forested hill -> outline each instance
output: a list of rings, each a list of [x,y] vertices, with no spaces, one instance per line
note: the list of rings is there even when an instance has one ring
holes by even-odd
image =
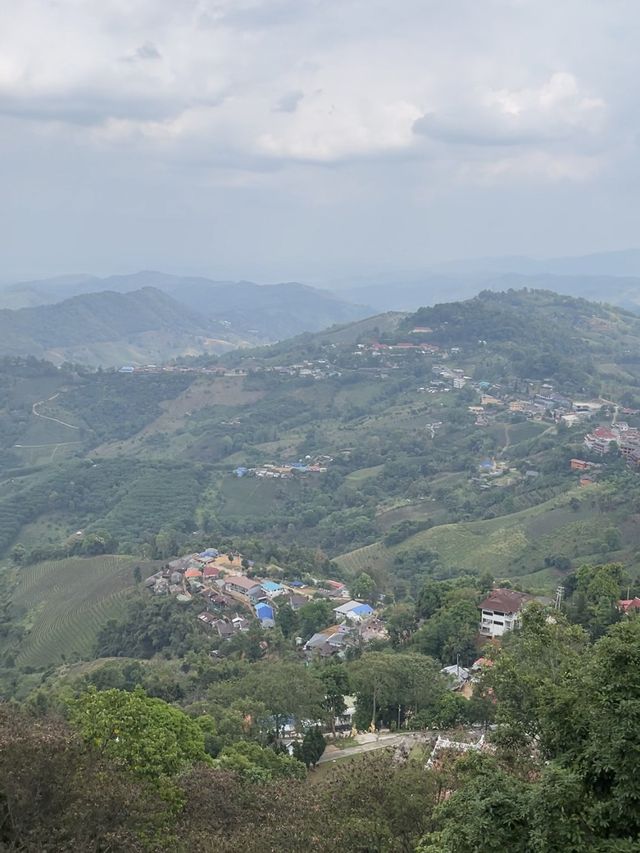
[[[131,313],[129,323],[122,329],[116,323],[108,335],[109,340],[116,340],[120,331],[130,334],[161,329],[177,334],[185,332],[191,336],[188,342],[180,339],[159,356],[150,349],[147,359],[142,345],[140,361],[154,361],[187,353],[219,352],[232,346],[273,342],[303,332],[314,332],[339,323],[347,323],[374,313],[371,309],[344,300],[332,293],[294,282],[260,285],[250,282],[215,281],[203,278],[174,276],[156,272],[142,272],[99,279],[91,276],[72,276],[13,285],[0,291],[0,305],[8,309],[29,309],[34,312],[5,317],[17,317],[25,342],[20,346],[15,343],[3,353],[18,354],[48,355],[49,338],[45,339],[46,346],[37,350],[42,338],[31,334],[31,322],[36,329],[57,323],[60,331],[55,346],[64,348],[78,344],[72,333],[80,311],[95,311],[111,323],[113,314]],[[90,363],[106,363],[100,352],[94,354],[88,349],[84,360]],[[101,342],[104,329],[99,326],[97,330]],[[198,336],[216,339],[209,341],[198,340]],[[127,303],[135,291],[137,295],[131,304]]]
[[[525,343],[545,346],[557,343],[558,337],[565,337],[575,343],[607,328],[602,324],[618,325],[621,331],[630,330],[636,332],[640,329],[640,318],[622,309],[609,307],[582,299],[558,294],[551,291],[523,289],[497,292],[486,289],[471,299],[421,308],[406,319],[402,332],[418,327],[430,327],[433,339],[444,344],[469,343],[474,337],[491,343],[509,341],[513,344]]]
[[[287,364],[334,350],[341,356],[340,364],[355,366],[353,359],[345,358],[346,347],[361,345],[364,349],[357,360],[360,366],[380,364],[367,358],[367,348],[372,344],[432,346],[437,350],[459,349],[465,358],[472,358],[477,376],[497,380],[511,376],[536,379],[552,378],[568,387],[597,388],[604,373],[612,381],[617,371],[610,371],[611,364],[631,365],[637,358],[640,341],[640,316],[624,309],[547,291],[523,288],[498,292],[487,290],[470,299],[423,307],[414,312],[388,312],[335,328],[284,340],[271,346],[225,354],[224,362],[230,364]]]

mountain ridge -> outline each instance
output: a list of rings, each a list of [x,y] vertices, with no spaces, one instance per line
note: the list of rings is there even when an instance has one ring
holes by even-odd
[[[36,355],[56,362],[71,361],[92,365],[113,366],[129,361],[140,363],[163,361],[180,356],[222,352],[238,347],[268,343],[306,331],[311,331],[365,317],[371,309],[345,302],[329,292],[292,282],[269,286],[246,283],[218,283],[145,272],[103,280],[71,276],[62,279],[62,289],[101,286],[106,280],[115,285],[114,289],[77,293],[59,301],[21,307],[0,309],[0,355]],[[32,282],[23,293],[31,299],[38,291]],[[165,289],[152,286],[149,281],[159,281]]]

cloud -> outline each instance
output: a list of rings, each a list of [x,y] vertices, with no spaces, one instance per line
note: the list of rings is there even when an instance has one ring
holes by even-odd
[[[304,97],[304,93],[301,91],[290,91],[282,96],[277,102],[274,108],[274,110],[278,112],[293,113],[297,110],[298,106]]]
[[[162,59],[161,54],[156,46],[151,41],[146,41],[141,45],[131,54],[124,57],[124,61],[131,62],[140,61],[155,60]]]
[[[604,99],[583,93],[575,76],[565,72],[556,72],[538,88],[488,90],[477,97],[475,102],[462,105],[456,114],[426,113],[414,123],[414,132],[447,144],[478,146],[531,146],[571,140],[575,142],[577,137],[594,134],[602,128],[605,106]]]
[[[353,249],[366,253],[367,239],[382,253],[381,221],[388,225],[389,259],[426,251],[425,232],[449,228],[434,243],[461,251],[453,235],[459,222],[466,236],[478,232],[484,211],[531,203],[531,194],[543,193],[552,205],[569,190],[585,195],[566,210],[582,212],[593,188],[603,186],[603,230],[633,220],[638,186],[637,143],[640,133],[639,55],[633,38],[640,12],[634,0],[564,0],[449,0],[162,0],[23,0],[0,5],[0,156],[6,193],[20,199],[24,172],[34,168],[27,154],[42,142],[48,169],[38,170],[41,203],[69,207],[65,186],[74,182],[74,163],[84,162],[94,197],[110,196],[109,175],[123,174],[138,203],[151,224],[158,214],[158,194],[148,187],[162,187],[169,205],[184,196],[184,227],[196,233],[202,220],[220,222],[233,209],[241,232],[249,209],[297,233],[300,245],[314,246],[303,225],[309,211],[325,211],[335,250],[345,232],[354,233]],[[244,243],[262,240],[269,226],[256,220]],[[496,211],[496,234],[513,226]],[[471,217],[472,199],[484,195],[479,214]],[[12,252],[21,241],[7,237],[0,247]],[[228,238],[219,251],[234,245]]]

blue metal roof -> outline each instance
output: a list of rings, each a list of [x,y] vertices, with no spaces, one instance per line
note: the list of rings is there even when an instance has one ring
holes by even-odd
[[[272,607],[266,603],[262,602],[255,605],[255,609],[257,616],[261,619],[274,619],[274,612]]]
[[[355,613],[359,615],[366,615],[374,612],[373,608],[365,603],[351,609],[350,613]]]

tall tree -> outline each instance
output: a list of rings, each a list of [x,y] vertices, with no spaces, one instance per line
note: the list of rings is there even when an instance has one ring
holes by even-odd
[[[159,699],[150,698],[140,689],[130,692],[112,689],[100,692],[91,689],[70,703],[70,720],[85,740],[106,757],[137,775],[152,781],[172,776],[195,761],[208,762],[209,758],[205,751],[204,729],[193,719],[177,708]]]

